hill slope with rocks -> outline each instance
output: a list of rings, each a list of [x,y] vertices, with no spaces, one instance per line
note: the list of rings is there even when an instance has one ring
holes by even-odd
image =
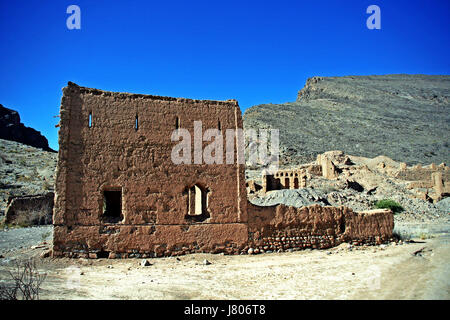
[[[244,112],[244,128],[272,128],[280,130],[280,160],[282,165],[294,165],[314,160],[318,154],[331,150],[342,150],[346,153],[372,158],[382,154],[398,161],[403,161],[411,165],[419,163],[441,163],[450,161],[450,76],[426,75],[399,75],[327,77],[315,77],[308,79],[304,88],[300,90],[296,101],[282,104],[265,104],[254,106]]]
[[[0,219],[1,221],[7,206],[8,199],[11,197],[24,196],[39,195],[54,191],[54,183],[57,160],[58,153],[43,151],[42,149],[36,148],[19,143],[11,141],[0,139]]]
[[[56,152],[49,147],[48,140],[38,131],[32,128],[25,126],[21,121],[18,112],[7,108],[0,104],[0,139],[3,139],[13,141],[32,146],[38,148],[45,150],[43,151]]]

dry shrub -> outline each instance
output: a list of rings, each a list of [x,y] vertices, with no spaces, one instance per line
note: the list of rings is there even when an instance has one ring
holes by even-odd
[[[40,273],[37,271],[36,262],[31,259],[27,260],[21,261],[16,261],[14,270],[9,272],[12,284],[0,284],[0,300],[38,300],[41,286],[46,277],[46,273]]]

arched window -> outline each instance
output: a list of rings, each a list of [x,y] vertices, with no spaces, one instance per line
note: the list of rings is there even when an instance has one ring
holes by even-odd
[[[202,221],[207,218],[209,218],[208,205],[208,194],[209,190],[202,187],[196,184],[188,189],[188,199],[187,218],[193,218],[198,221]]]

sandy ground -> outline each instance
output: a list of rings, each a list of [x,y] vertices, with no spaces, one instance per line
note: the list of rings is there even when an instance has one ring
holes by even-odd
[[[347,244],[328,250],[310,250],[247,256],[249,255],[233,256],[206,254],[198,254],[167,258],[148,259],[152,265],[145,267],[140,266],[141,259],[114,260],[102,259],[95,260],[51,258],[39,259],[39,270],[48,274],[42,288],[41,299],[264,299],[276,300],[281,299],[450,299],[450,236],[445,233],[426,240],[415,239],[420,243],[391,244],[373,247],[357,247],[349,249]],[[0,281],[6,281],[14,259],[37,256],[45,249],[28,247],[23,249],[4,253],[0,261]],[[208,266],[202,262],[206,259],[212,263]],[[413,253],[422,250],[417,254]]]

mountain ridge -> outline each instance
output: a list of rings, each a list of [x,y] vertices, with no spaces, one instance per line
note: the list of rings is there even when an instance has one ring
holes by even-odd
[[[17,111],[7,108],[0,104],[0,139],[8,140],[13,141],[34,147],[39,148],[45,151],[52,152],[57,152],[50,148],[48,142],[47,138],[38,131],[30,127],[26,127],[21,121],[19,113]]]
[[[331,150],[342,150],[348,153],[368,157],[375,157],[382,154],[398,161],[403,161],[409,164],[450,162],[449,144],[450,118],[450,75],[418,75],[396,74],[390,75],[350,76],[338,77],[312,77],[307,80],[305,85],[298,93],[296,101],[279,104],[261,104],[247,109],[243,114],[244,128],[271,128],[280,130],[280,155],[281,165],[294,165],[311,161],[319,154]]]

